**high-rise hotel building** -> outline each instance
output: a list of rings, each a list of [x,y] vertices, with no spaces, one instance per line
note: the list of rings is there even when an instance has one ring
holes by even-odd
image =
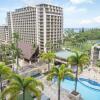
[[[26,7],[24,8],[16,9],[16,10],[12,12],[8,12],[7,14],[8,22],[8,28],[10,36],[10,38],[14,39],[13,38],[13,34],[11,33],[15,33],[13,32],[19,33],[19,36],[22,41],[29,43],[33,43],[34,42],[35,44],[36,40],[36,36],[35,36],[37,32],[36,31],[36,7]]]
[[[45,52],[53,48],[55,49],[59,49],[60,47],[59,42],[61,42],[63,38],[63,9],[61,7],[45,4],[40,4],[33,7],[31,7],[31,6],[23,8],[17,9],[16,10],[12,12],[8,12],[7,14],[8,22],[8,31],[9,29],[10,38],[14,39],[12,33],[15,32],[19,33],[19,35],[22,41],[25,41],[23,42],[32,44],[34,43],[39,46],[40,51],[45,51]]]

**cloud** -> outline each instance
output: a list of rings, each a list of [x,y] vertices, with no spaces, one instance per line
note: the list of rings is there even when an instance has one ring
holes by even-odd
[[[1,7],[0,10],[0,25],[5,24],[7,24],[7,16],[6,18],[7,14],[8,11],[12,11],[14,9],[10,7]]]
[[[5,22],[6,18],[5,20],[6,12],[9,10],[5,8],[0,8],[0,25],[7,23]]]
[[[100,16],[98,16],[94,18],[94,21],[98,23],[100,23]]]
[[[7,12],[9,10],[6,8],[0,8],[0,12]]]
[[[81,20],[80,24],[91,24],[92,22],[92,20],[87,19],[85,20]]]
[[[71,14],[75,13],[79,13],[84,12],[84,13],[88,11],[87,10],[86,8],[78,8],[75,6],[69,6],[71,7],[64,8],[64,12],[67,13]]]
[[[70,0],[71,3],[75,4],[88,3],[94,3],[95,0]]]
[[[99,23],[100,25],[100,16],[95,17],[90,19],[81,20],[80,23],[81,24],[85,25],[88,24],[92,24],[97,23],[98,24]]]
[[[21,0],[24,4],[29,5],[36,5],[42,3],[49,3],[50,4],[54,1],[52,0]]]

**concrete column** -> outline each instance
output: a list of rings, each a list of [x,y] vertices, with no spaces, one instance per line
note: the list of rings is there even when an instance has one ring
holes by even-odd
[[[29,65],[33,64],[31,63],[33,62],[29,61]]]
[[[100,61],[100,49],[99,52],[98,58]]]

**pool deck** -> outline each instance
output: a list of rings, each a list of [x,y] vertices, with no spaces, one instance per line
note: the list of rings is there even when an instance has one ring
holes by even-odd
[[[56,82],[55,84],[51,84],[51,82],[49,82],[45,79],[47,78],[45,77],[42,79],[41,80],[44,85],[44,89],[43,93],[47,96],[50,97],[50,100],[58,100],[58,91],[57,93],[58,90]],[[68,94],[68,92],[63,89],[61,89],[61,100],[70,100],[72,99],[69,99]]]
[[[95,67],[91,67],[86,69],[78,76],[80,77],[93,80],[99,83],[100,83],[100,68]]]

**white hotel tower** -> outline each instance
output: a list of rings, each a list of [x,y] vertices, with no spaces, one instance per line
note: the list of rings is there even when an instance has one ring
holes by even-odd
[[[40,51],[45,51],[45,52],[53,48],[57,50],[61,49],[60,48],[59,42],[62,42],[63,36],[63,9],[61,7],[45,4],[41,4],[37,5],[35,7],[31,6],[30,6],[18,9],[12,12],[8,12],[7,14],[8,22],[8,28],[10,36],[10,38],[14,37],[12,35],[13,32],[18,32],[22,41],[24,41],[26,43],[30,43],[30,44],[34,43],[39,46]]]

